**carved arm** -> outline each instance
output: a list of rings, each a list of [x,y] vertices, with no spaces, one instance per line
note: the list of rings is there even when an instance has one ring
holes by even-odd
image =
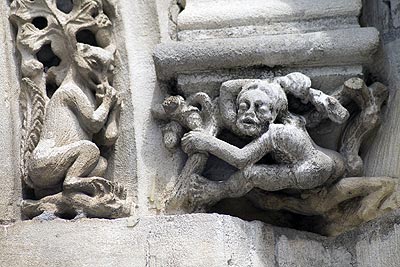
[[[105,94],[100,105],[95,109],[93,107],[86,95],[81,92],[76,92],[81,89],[73,89],[66,94],[68,94],[67,101],[68,106],[74,111],[80,121],[81,121],[85,128],[92,133],[98,133],[104,126],[107,120],[110,110],[117,99],[116,90],[109,85],[106,89]]]
[[[197,152],[208,152],[237,168],[242,169],[258,161],[271,150],[271,142],[269,141],[270,137],[268,132],[261,136],[261,137],[254,140],[243,148],[239,148],[217,138],[199,131],[191,131],[182,137],[182,147],[185,152],[189,154]]]
[[[279,83],[285,91],[300,99],[304,104],[309,102],[314,105],[318,112],[325,115],[330,119],[335,122],[340,124],[345,122],[349,117],[349,113],[346,108],[343,107],[338,100],[333,97],[326,94],[319,90],[311,88],[311,82],[310,78],[303,74],[298,72],[294,72],[287,75],[283,77],[278,77],[274,80]]]

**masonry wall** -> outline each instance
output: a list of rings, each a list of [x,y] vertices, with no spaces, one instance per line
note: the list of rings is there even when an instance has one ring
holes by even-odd
[[[200,214],[177,216],[155,216],[158,212],[158,194],[171,177],[178,174],[184,159],[184,155],[170,153],[164,148],[158,123],[151,117],[150,110],[153,105],[161,102],[167,90],[164,84],[158,82],[153,57],[154,48],[158,44],[171,42],[169,35],[171,19],[168,0],[119,0],[117,4],[117,42],[120,46],[115,86],[124,91],[127,100],[122,119],[122,134],[117,144],[108,175],[126,186],[134,204],[130,218],[115,220],[86,219],[75,221],[56,220],[52,221],[21,221],[18,204],[22,197],[19,176],[19,150],[20,122],[18,105],[19,81],[18,58],[14,46],[14,33],[8,21],[8,4],[4,0],[0,5],[0,59],[0,112],[2,119],[0,136],[0,266],[172,266],[176,267],[199,266],[280,266],[384,267],[398,267],[400,260],[399,234],[400,214],[394,213],[336,238],[328,238],[308,233],[265,225],[259,222],[247,222],[234,217],[212,214]],[[366,155],[366,175],[386,175],[398,177],[400,173],[400,139],[399,131],[400,97],[397,93],[400,88],[400,27],[398,19],[398,1],[385,1],[364,1],[363,17],[361,21],[365,25],[377,27],[381,34],[382,41],[380,49],[370,70],[373,76],[389,85],[391,92],[382,126]],[[190,88],[185,82],[193,78],[182,75],[180,80],[183,88]],[[194,38],[187,32],[181,34],[186,38]],[[354,73],[359,74],[361,69],[354,67]]]

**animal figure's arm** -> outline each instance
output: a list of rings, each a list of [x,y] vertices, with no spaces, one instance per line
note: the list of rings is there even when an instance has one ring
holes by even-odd
[[[256,163],[271,150],[271,146],[270,137],[268,132],[254,140],[243,148],[239,148],[221,140],[213,136],[208,135],[199,131],[192,131],[184,135],[181,143],[184,151],[189,154],[197,152],[208,152],[237,168],[242,169],[249,165]]]
[[[114,88],[110,86],[106,86],[104,95],[101,103],[97,108],[93,108],[92,104],[84,94],[71,91],[66,94],[68,94],[67,101],[68,105],[75,113],[86,129],[87,128],[91,133],[96,133],[100,131],[106,123],[110,110],[116,101],[118,97]]]

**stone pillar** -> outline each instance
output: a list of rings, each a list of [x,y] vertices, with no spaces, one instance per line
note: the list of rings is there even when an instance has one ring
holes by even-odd
[[[0,130],[0,220],[0,224],[5,223],[12,222],[20,218],[19,209],[17,205],[21,198],[21,185],[18,166],[19,166],[19,115],[18,100],[19,90],[16,67],[16,54],[13,43],[13,35],[8,18],[8,4],[4,0],[0,5],[0,31],[2,39],[0,43],[0,56],[1,60],[0,69],[0,111],[2,123]]]
[[[124,0],[119,2],[119,10],[122,20],[123,34],[125,38],[126,53],[121,60],[127,71],[127,76],[124,80],[129,82],[124,85],[129,87],[129,95],[132,106],[125,109],[131,113],[129,121],[125,121],[125,127],[131,129],[130,133],[125,133],[126,139],[125,147],[130,147],[131,152],[136,154],[136,159],[129,164],[125,164],[125,168],[130,168],[133,175],[133,169],[137,170],[135,175],[137,179],[131,176],[131,184],[135,179],[137,196],[136,201],[138,205],[138,214],[143,215],[156,212],[157,207],[156,198],[157,188],[161,187],[165,179],[177,174],[178,163],[164,147],[162,143],[160,128],[151,115],[151,108],[154,104],[162,101],[162,93],[158,85],[152,55],[154,48],[160,41],[159,18],[156,10],[162,7],[155,0],[147,1],[138,1]],[[128,158],[133,159],[134,154],[128,154]],[[132,149],[132,145],[136,145],[136,153]]]
[[[390,95],[385,115],[382,120],[382,124],[371,146],[367,151],[365,158],[365,172],[366,176],[385,176],[400,177],[400,97],[399,93],[400,87],[400,26],[399,19],[400,5],[398,0],[390,0],[388,1],[365,1],[364,5],[363,24],[376,27],[381,33],[381,39],[382,41],[379,53],[375,57],[374,63],[371,67],[372,74],[387,85],[390,91]]]

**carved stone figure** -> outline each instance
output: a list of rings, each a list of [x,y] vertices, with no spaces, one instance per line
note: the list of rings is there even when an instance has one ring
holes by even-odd
[[[112,38],[112,24],[103,9],[108,3],[100,0],[92,1],[87,0],[69,1],[41,0],[37,1],[15,0],[12,4],[12,20],[18,26],[17,42],[22,58],[22,70],[21,109],[23,113],[22,170],[25,186],[33,190],[33,197],[40,200],[25,200],[22,207],[24,215],[30,218],[40,215],[44,211],[66,217],[83,216],[112,218],[126,216],[129,211],[125,205],[126,193],[122,186],[103,178],[108,162],[101,152],[114,144],[118,136],[118,123],[121,106],[121,99],[118,92],[112,86],[112,73],[115,49]]]
[[[262,210],[283,209],[306,215],[315,214],[326,216],[330,226],[343,223],[341,215],[350,213],[349,209],[343,209],[340,214],[336,211],[342,202],[353,198],[362,203],[353,216],[359,216],[358,220],[350,219],[341,230],[327,226],[323,231],[331,233],[345,229],[376,217],[382,200],[393,192],[394,180],[390,178],[341,178],[362,176],[363,163],[359,155],[361,143],[379,124],[381,105],[387,97],[387,89],[382,84],[376,83],[368,87],[360,78],[354,78],[347,81],[331,95],[312,88],[310,78],[300,73],[291,73],[283,77],[279,77],[269,80],[234,80],[223,83],[221,87],[219,97],[213,101],[203,93],[198,93],[185,100],[179,96],[169,97],[163,104],[163,110],[156,109],[154,113],[156,117],[166,120],[173,120],[164,127],[164,140],[169,148],[177,147],[180,138],[183,151],[188,154],[189,158],[180,176],[175,183],[166,204],[166,209],[176,209],[177,205],[185,206],[188,211],[203,211],[225,198],[246,197]],[[323,121],[327,119],[333,123],[345,125],[339,150],[335,151],[318,146],[309,135],[309,130],[316,127]],[[214,156],[234,167],[236,171],[226,179],[208,179],[202,176],[209,154]],[[242,138],[249,140],[243,147],[239,147],[217,137],[224,128]],[[288,95],[299,100],[304,104],[310,104],[314,107],[301,115],[289,110]],[[298,193],[294,194],[289,192],[301,192],[310,196],[307,200],[297,199]],[[316,193],[322,190],[329,192],[323,197]],[[212,128],[204,126],[205,121],[211,122]],[[200,96],[208,101],[193,101]],[[345,106],[353,106],[351,114]],[[191,130],[184,135],[185,129]],[[332,209],[336,212],[334,217]],[[262,163],[268,158],[267,163]],[[176,201],[178,195],[180,200]]]
[[[191,131],[182,138],[182,146],[184,151],[189,154],[203,152],[211,153],[240,170],[226,181],[216,182],[201,178],[194,182],[190,192],[197,203],[200,199],[206,199],[209,204],[214,204],[221,199],[243,196],[255,187],[268,191],[275,191],[289,188],[294,189],[310,189],[321,185],[330,180],[335,180],[344,174],[344,164],[337,152],[324,150],[313,143],[305,128],[305,122],[301,117],[291,114],[288,110],[288,102],[283,88],[277,82],[239,80],[224,83],[221,88],[220,97],[220,106],[221,114],[225,124],[237,134],[253,138],[252,142],[242,148],[236,147],[215,137],[210,137],[199,131]],[[312,99],[312,102],[320,101],[321,106],[325,112],[339,121],[345,121],[348,117],[348,113],[337,100],[318,91],[310,88],[311,83],[308,77],[297,73],[293,73],[279,80],[286,85],[287,90],[302,99]],[[268,154],[277,162],[273,164],[255,164]],[[324,96],[322,101],[315,96]]]

